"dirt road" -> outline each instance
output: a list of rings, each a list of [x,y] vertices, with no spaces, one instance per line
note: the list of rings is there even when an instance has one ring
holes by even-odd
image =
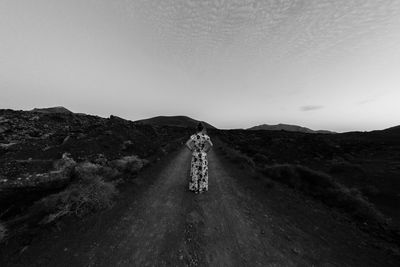
[[[392,256],[349,222],[334,216],[322,206],[277,184],[268,190],[261,181],[252,179],[250,174],[233,166],[212,150],[209,155],[209,192],[197,195],[187,190],[190,160],[190,152],[183,149],[168,160],[141,174],[132,190],[128,189],[114,208],[69,227],[63,227],[62,231],[51,231],[31,240],[27,245],[20,250],[3,254],[2,266],[389,266],[398,264],[399,260]],[[145,185],[149,176],[153,176],[151,184]]]

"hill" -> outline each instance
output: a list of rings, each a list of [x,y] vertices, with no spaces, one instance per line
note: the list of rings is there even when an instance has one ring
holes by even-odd
[[[31,110],[31,112],[46,113],[48,114],[53,113],[59,113],[68,114],[72,114],[73,112],[69,110],[64,107],[60,106],[56,106],[58,107],[41,108],[35,108]]]
[[[159,126],[173,126],[195,128],[199,121],[189,117],[185,116],[157,116],[151,118],[139,120],[135,121],[135,123],[150,124],[150,125]],[[205,122],[203,122],[208,129],[216,129],[215,127]]]
[[[382,132],[395,134],[399,134],[400,132],[400,125],[398,126],[391,127],[383,130],[382,131]]]
[[[399,193],[400,187],[400,169],[398,160],[400,153],[400,127],[394,127],[385,130],[366,132],[351,132],[332,134],[310,134],[291,131],[252,131],[244,130],[218,131],[218,138],[227,144],[229,148],[234,148],[245,155],[244,159],[262,170],[266,168],[266,173],[273,176],[270,172],[282,172],[281,180],[291,176],[296,180],[298,176],[293,169],[305,167],[328,175],[335,181],[345,186],[356,195],[360,196],[374,205],[381,212],[400,227],[400,215],[399,211],[400,197]],[[309,188],[306,186],[298,186],[302,188]],[[321,194],[325,199],[327,194]],[[229,151],[229,155],[236,154]],[[317,181],[321,181],[318,177]]]
[[[262,125],[255,126],[247,129],[248,130],[262,130],[279,131],[281,130],[293,132],[313,133],[335,133],[333,132],[324,130],[320,130],[316,131],[305,127],[294,125],[284,124],[270,125],[266,124],[262,124]]]
[[[78,190],[78,196],[73,199],[85,199],[90,202],[90,198],[85,198],[77,188],[81,188],[83,180],[79,180],[76,172],[64,168],[64,163],[72,165],[74,170],[90,169],[97,174],[91,177],[98,180],[92,180],[90,192],[111,192],[102,189],[112,189],[115,184],[131,179],[133,174],[126,173],[126,164],[136,165],[137,169],[141,168],[145,162],[155,162],[175,149],[180,148],[191,132],[190,129],[177,129],[169,126],[164,129],[157,129],[151,125],[137,125],[132,122],[112,115],[108,118],[73,113],[61,107],[45,109],[37,109],[29,111],[18,111],[7,109],[0,109],[0,243],[2,238],[2,227],[6,224],[8,231],[8,237],[12,237],[27,224],[33,227],[57,208],[53,206],[49,209],[45,209],[33,207],[36,202],[49,197],[65,196],[64,200],[69,199],[70,189]],[[97,195],[97,199],[107,199]]]

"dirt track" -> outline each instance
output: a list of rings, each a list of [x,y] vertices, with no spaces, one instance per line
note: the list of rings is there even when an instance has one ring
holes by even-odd
[[[209,192],[197,195],[187,190],[190,156],[190,151],[181,150],[165,163],[160,165],[158,170],[153,173],[149,170],[137,178],[137,188],[147,188],[142,192],[127,190],[122,199],[113,209],[94,216],[62,231],[50,232],[48,236],[35,239],[22,250],[6,253],[2,263],[6,266],[254,266],[381,266],[395,265],[399,261],[378,248],[371,246],[371,240],[348,222],[337,222],[328,216],[323,206],[299,203],[305,198],[277,185],[266,193],[261,182],[245,177],[246,173],[227,163],[212,150],[209,155]],[[149,186],[144,185],[148,176],[153,174],[157,176]]]

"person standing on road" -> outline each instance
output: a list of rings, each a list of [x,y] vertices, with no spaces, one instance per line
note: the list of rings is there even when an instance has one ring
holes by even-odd
[[[197,126],[197,133],[193,134],[190,138],[186,143],[186,147],[192,152],[192,156],[190,173],[189,190],[195,192],[196,194],[208,191],[208,163],[207,154],[213,145],[210,138],[206,133],[206,129],[203,123],[199,122]]]

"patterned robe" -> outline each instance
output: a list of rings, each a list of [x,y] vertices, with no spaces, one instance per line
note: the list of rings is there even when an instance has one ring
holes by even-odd
[[[208,191],[208,165],[207,154],[204,150],[206,146],[207,141],[211,142],[210,137],[206,134],[200,132],[200,133],[195,134],[190,137],[193,141],[194,147],[192,154],[191,166],[190,175],[189,190],[196,192],[201,192]]]

